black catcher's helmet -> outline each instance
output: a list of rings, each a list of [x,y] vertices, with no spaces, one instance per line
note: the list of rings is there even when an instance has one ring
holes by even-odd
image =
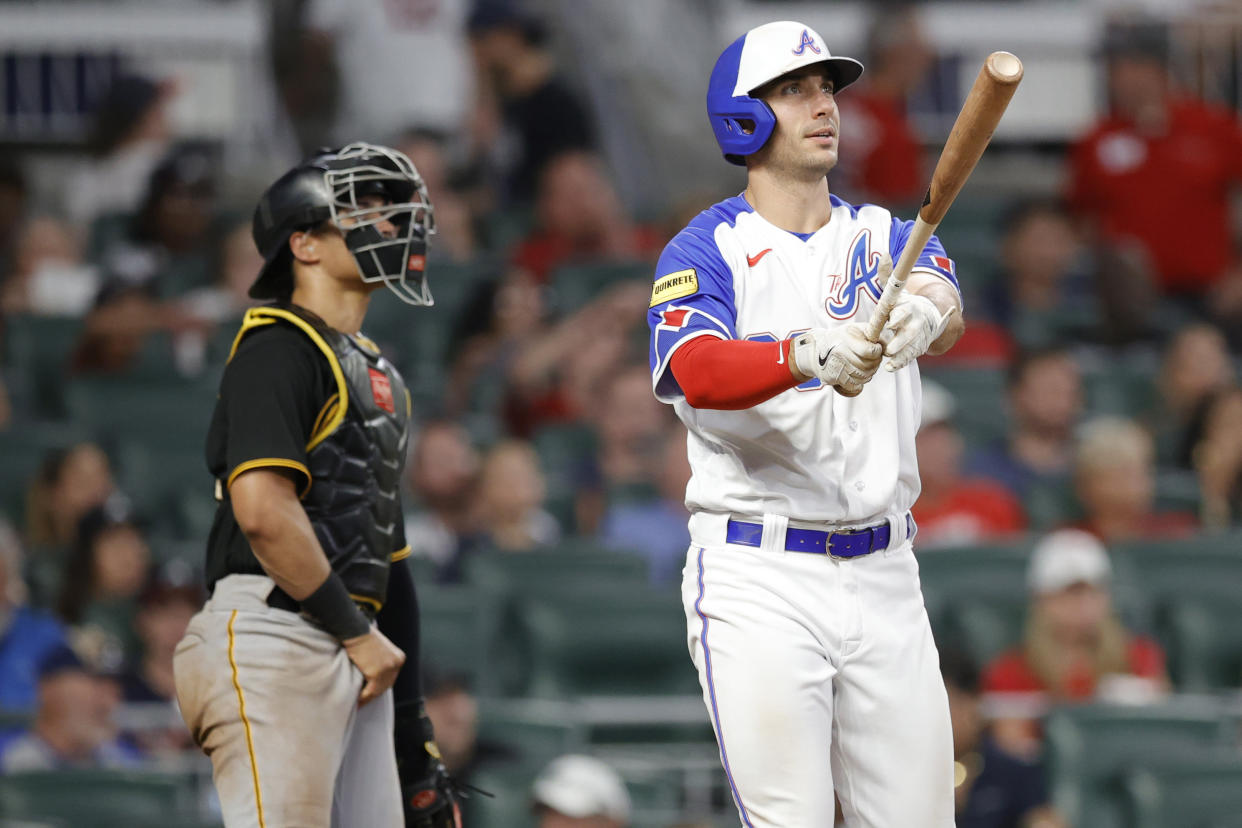
[[[434,214],[423,179],[407,156],[388,147],[354,142],[341,148],[322,151],[280,177],[261,197],[254,213],[252,235],[265,263],[248,294],[255,299],[285,298],[293,288],[289,239],[294,232],[308,230],[330,220],[340,231],[357,263],[363,282],[383,281],[401,300],[414,305],[433,304],[424,273],[428,240],[434,232]],[[359,206],[361,197],[379,194],[389,202],[380,208]],[[398,229],[395,236],[387,239],[375,225],[386,219]]]

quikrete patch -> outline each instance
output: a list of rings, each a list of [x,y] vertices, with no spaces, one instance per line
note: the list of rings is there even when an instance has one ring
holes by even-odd
[[[697,273],[695,269],[691,268],[671,273],[656,280],[653,286],[651,302],[652,307],[663,302],[687,296],[698,291]]]

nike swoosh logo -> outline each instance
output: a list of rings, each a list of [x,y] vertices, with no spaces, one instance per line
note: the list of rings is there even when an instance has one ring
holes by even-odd
[[[771,252],[771,248],[768,248],[761,251],[754,256],[747,255],[747,262],[750,267],[754,267],[767,253]]]
[[[828,359],[832,351],[831,347],[828,352],[825,352],[822,356],[818,357],[819,365],[821,369],[825,367]]]

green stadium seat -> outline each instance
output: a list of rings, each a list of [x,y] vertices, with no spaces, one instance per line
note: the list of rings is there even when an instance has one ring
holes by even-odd
[[[1200,510],[1201,494],[1197,476],[1191,471],[1173,471],[1166,470],[1156,472],[1156,497],[1155,506],[1158,511],[1174,511],[1198,515]]]
[[[917,555],[924,598],[930,620],[937,629],[953,627],[962,623],[958,616],[966,607],[977,606],[983,614],[993,613],[997,619],[1004,618],[1013,607],[1024,606],[1027,600],[1026,573],[1029,550],[1028,541],[1009,544],[978,545],[930,550]],[[977,643],[982,650],[991,651],[998,645],[995,640]],[[1011,632],[1005,632],[1002,637],[1011,638]],[[974,644],[970,650],[978,657]],[[1020,617],[1015,620],[1020,625]]]
[[[587,425],[570,423],[542,427],[533,436],[532,441],[539,458],[547,486],[546,507],[560,522],[562,526],[576,527],[575,505],[583,470],[593,465],[598,439],[594,429]]]
[[[123,378],[90,377],[73,380],[66,390],[69,413],[74,421],[89,428],[102,439],[114,441],[134,440],[150,446],[188,449],[202,447],[217,395],[216,383],[184,382],[178,383],[134,381]]]
[[[577,310],[601,295],[610,288],[625,281],[640,281],[649,285],[654,277],[654,266],[648,262],[601,262],[591,264],[567,265],[557,269],[551,278],[552,306],[562,314]]]
[[[463,823],[471,828],[535,828],[536,823],[531,807],[531,787],[543,764],[528,763],[510,767],[484,768],[472,777],[471,784],[487,792],[491,796],[473,795],[463,803]]]
[[[216,503],[214,497],[214,479],[207,469],[204,446],[206,435],[205,431],[190,441],[191,435],[184,435],[188,445],[165,446],[156,442],[130,438],[121,443],[115,451],[118,481],[121,489],[131,498],[138,513],[163,520],[164,527],[178,534],[184,534],[186,527],[182,525],[180,512],[187,497],[193,497],[208,505],[213,515]]]
[[[1161,614],[1160,628],[1169,647],[1169,670],[1174,684],[1183,692],[1199,692],[1221,690],[1236,690],[1242,683],[1242,606],[1239,602],[1236,584],[1233,595],[1223,590],[1221,594],[1197,595],[1174,601]]]
[[[63,770],[59,771],[18,773],[0,777],[0,812],[9,818],[36,819],[49,818],[63,820],[72,825],[96,828],[152,828],[197,820],[196,781],[188,775],[137,771]]]
[[[3,336],[0,347],[7,383],[15,405],[42,417],[62,417],[66,411],[63,393],[64,378],[67,372],[67,363],[82,330],[83,320],[77,317],[52,317],[18,314],[7,317],[0,326]]]
[[[519,602],[518,616],[529,637],[531,674],[529,694],[539,697],[571,697],[584,695],[665,694],[690,694],[699,693],[698,677],[689,658],[685,641],[685,618],[679,595],[674,591],[654,593],[645,588],[609,592],[552,594]]]
[[[465,580],[470,584],[519,599],[555,594],[608,591],[616,588],[629,589],[644,589],[648,579],[647,562],[639,556],[605,549],[588,540],[570,538],[553,548],[519,553],[483,553],[470,557],[465,564]]]
[[[1110,360],[1106,365],[1102,365],[1096,369],[1084,372],[1083,383],[1086,394],[1087,410],[1093,414],[1132,417],[1149,410],[1156,404],[1157,395],[1154,384],[1155,366],[1123,360]]]
[[[1214,759],[1202,758],[1176,762],[1164,767],[1142,769],[1128,774],[1123,783],[1128,817],[1127,825],[1136,828],[1214,828],[1228,819],[1242,816],[1242,756],[1230,755]]]
[[[422,658],[438,671],[466,676],[476,694],[483,696],[494,695],[524,682],[521,643],[511,635],[512,629],[506,622],[504,601],[493,593],[472,586],[439,586],[419,591],[419,600]]]
[[[1145,592],[1156,607],[1167,605],[1171,601],[1195,596],[1220,594],[1236,597],[1242,581],[1242,534],[1235,532],[1227,534],[1205,534],[1181,540],[1146,540],[1117,544],[1112,551],[1118,575]]]
[[[1129,828],[1121,803],[1121,788],[1124,775],[1154,762],[1164,763],[1237,749],[1228,721],[1215,706],[1188,699],[1145,707],[1121,707],[1096,705],[1059,709],[1050,714],[1045,724],[1046,757],[1052,802],[1071,824],[1101,828]]]
[[[1034,483],[1023,498],[1023,508],[1028,521],[1028,527],[1031,531],[1046,532],[1081,518],[1081,509],[1076,498],[1071,480],[1067,477],[1060,479],[1045,480]]]
[[[429,282],[434,304],[431,308],[412,307],[388,291],[379,291],[373,295],[363,330],[403,372],[419,361],[428,361],[444,368],[453,355],[451,337],[465,307],[483,286],[496,280],[500,272],[498,264],[490,259],[466,263],[434,262],[428,269]]]
[[[504,254],[511,247],[533,232],[536,225],[534,210],[530,208],[511,208],[494,212],[487,217],[483,227],[485,239],[488,249],[494,252]]]
[[[511,703],[489,703],[484,699],[480,706],[479,738],[481,742],[498,745],[511,752],[515,760],[525,764],[541,766],[560,755],[583,752],[587,744],[587,733],[583,726],[566,720],[556,711],[534,711],[517,707]]]
[[[1002,371],[991,369],[938,367],[924,372],[923,377],[939,384],[952,394],[956,403],[953,421],[970,448],[984,448],[1004,438],[1008,425],[1008,417],[1005,407],[1005,377]]]

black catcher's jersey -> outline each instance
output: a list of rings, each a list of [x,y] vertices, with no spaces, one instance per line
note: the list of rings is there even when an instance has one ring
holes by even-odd
[[[263,572],[234,516],[227,490],[240,473],[261,467],[284,470],[294,478],[310,522],[329,561],[356,600],[379,607],[386,596],[389,562],[407,556],[399,491],[408,437],[410,399],[399,373],[366,337],[342,335],[307,310],[292,305],[252,308],[244,318],[224,374],[207,439],[207,463],[216,480],[217,512],[208,543],[206,571],[209,589],[225,574],[259,574]]]

